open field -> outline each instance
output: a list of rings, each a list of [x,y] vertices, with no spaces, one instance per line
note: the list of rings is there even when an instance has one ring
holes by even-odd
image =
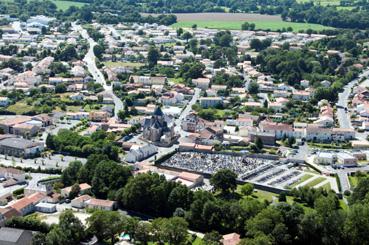
[[[16,103],[15,104],[11,105],[7,108],[8,111],[16,113],[17,115],[21,115],[22,114],[27,113],[33,110],[33,107],[26,104],[25,102],[20,101]]]
[[[130,67],[134,68],[136,67],[138,68],[145,65],[142,63],[125,62],[113,62],[109,61],[107,62],[103,62],[103,64],[107,67],[111,68],[118,67]]]
[[[78,7],[82,7],[88,3],[76,2],[72,1],[58,0],[52,0],[53,4],[54,2],[55,4],[59,10],[63,10],[64,11],[68,9],[69,7],[73,6]]]
[[[250,23],[254,23],[256,26],[255,30],[269,30],[274,31],[290,27],[295,31],[311,29],[317,31],[328,29],[332,29],[332,28],[317,24],[302,23],[286,22],[281,20],[275,21],[271,21],[259,20],[257,21],[247,21]],[[177,28],[191,28],[195,24],[200,28],[218,29],[231,30],[241,30],[241,26],[246,21],[202,21],[181,21],[176,23],[171,26]]]
[[[340,1],[338,0],[297,0],[298,3],[303,3],[314,2],[314,4],[325,6],[331,5],[329,6],[335,6],[340,5]]]
[[[77,2],[73,1],[59,0],[51,0],[51,2],[52,2],[56,5],[58,10],[66,11],[69,7],[73,6],[77,7],[81,7],[87,4],[88,3]],[[14,0],[5,0],[3,1],[11,2]]]
[[[317,31],[325,29],[332,29],[332,28],[317,24],[302,23],[288,22],[282,20],[280,16],[274,15],[249,14],[243,13],[192,13],[190,14],[176,14],[178,22],[172,25],[173,27],[178,28],[180,27],[185,28],[191,28],[195,24],[200,28],[220,29],[231,30],[240,30],[243,23],[245,22],[254,23],[257,30],[273,30],[273,31],[284,28],[292,27],[294,31],[305,30],[310,28]]]

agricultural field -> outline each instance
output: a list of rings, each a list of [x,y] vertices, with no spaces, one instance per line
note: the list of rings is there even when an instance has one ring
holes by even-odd
[[[196,13],[192,14],[176,14],[177,18],[177,23],[171,25],[176,28],[191,28],[195,24],[200,28],[220,29],[229,30],[240,30],[243,23],[245,22],[254,23],[257,30],[270,30],[274,31],[279,29],[291,27],[295,31],[310,29],[318,31],[325,29],[332,29],[332,28],[317,24],[288,22],[284,21],[278,16],[267,15],[239,13]]]
[[[77,2],[73,1],[57,0],[52,0],[52,2],[56,5],[58,9],[64,11],[68,9],[69,7],[74,6],[80,8],[78,7],[82,7],[88,3]]]
[[[83,6],[87,4],[87,3],[73,1],[61,0],[51,0],[51,2],[52,2],[56,5],[58,10],[62,10],[63,11],[67,10],[69,7],[73,6],[78,7],[78,8]],[[4,0],[10,2],[14,0]]]

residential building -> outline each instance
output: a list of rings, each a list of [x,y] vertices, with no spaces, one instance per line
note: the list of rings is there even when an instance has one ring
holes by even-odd
[[[7,138],[0,140],[0,154],[8,155],[11,156],[22,157],[27,158],[39,155],[44,149],[44,144],[40,142],[36,142],[29,140],[21,138],[16,138],[12,137],[14,138]]]
[[[158,148],[155,145],[151,144],[147,144],[145,145],[135,145],[131,146],[131,147],[125,158],[127,162],[133,163],[141,161],[157,153],[158,152]]]
[[[219,105],[222,105],[223,103],[223,99],[220,97],[200,97],[199,100],[201,107],[206,108],[213,108]]]

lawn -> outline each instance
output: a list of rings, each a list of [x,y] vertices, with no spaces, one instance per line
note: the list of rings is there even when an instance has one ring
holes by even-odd
[[[309,187],[313,187],[322,182],[326,180],[327,179],[323,177],[319,177],[307,183],[305,186]]]
[[[273,31],[284,28],[292,27],[294,31],[305,30],[310,28],[311,29],[318,31],[326,29],[332,29],[331,27],[327,27],[322,25],[316,24],[303,23],[287,22],[280,20],[257,20],[253,21],[247,21],[250,23],[254,23],[257,30],[267,30],[269,29]],[[231,30],[240,30],[242,24],[246,21],[219,21],[198,20],[194,21],[180,21],[172,25],[172,27],[177,28],[191,28],[195,24],[200,28],[220,29]]]
[[[142,63],[126,62],[115,62],[109,61],[107,62],[103,62],[103,64],[107,67],[111,68],[118,67],[127,67],[138,68],[144,66],[144,64]]]
[[[25,103],[25,102],[20,101],[12,105],[10,105],[7,109],[8,111],[16,113],[18,115],[24,114],[29,112],[33,110],[34,109],[33,106],[30,106]]]
[[[293,189],[294,188],[301,183],[302,183],[307,180],[311,178],[312,177],[314,176],[309,174],[304,174],[298,181],[289,186],[289,187]]]
[[[183,84],[184,83],[184,79],[180,77],[178,78],[171,78],[167,79],[170,80],[168,81],[173,83],[176,84]]]
[[[331,184],[329,183],[327,183],[320,187],[321,188],[322,188],[327,191],[330,191],[331,189]]]
[[[358,177],[354,176],[348,176],[350,185],[352,189],[353,188],[356,187],[358,183]]]

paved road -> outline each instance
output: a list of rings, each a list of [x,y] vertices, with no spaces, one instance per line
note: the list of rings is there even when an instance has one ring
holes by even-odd
[[[338,98],[338,103],[339,108],[337,108],[336,116],[338,120],[340,128],[352,128],[351,122],[350,113],[346,112],[344,108],[348,108],[349,96],[353,87],[357,85],[360,80],[364,77],[367,77],[369,74],[369,70],[364,70],[359,76],[359,77],[353,80],[344,87],[344,90],[341,94],[340,92]]]
[[[121,109],[122,111],[124,107],[123,101],[114,94],[112,87],[112,85],[108,85],[103,75],[99,69],[97,67],[95,62],[96,58],[94,54],[93,49],[97,44],[93,39],[89,37],[87,31],[80,26],[73,23],[72,25],[73,29],[80,32],[81,36],[89,42],[89,49],[84,59],[87,65],[87,67],[89,71],[95,80],[97,82],[101,84],[108,95],[114,100],[115,108],[114,112],[116,119],[117,117],[118,113]]]

